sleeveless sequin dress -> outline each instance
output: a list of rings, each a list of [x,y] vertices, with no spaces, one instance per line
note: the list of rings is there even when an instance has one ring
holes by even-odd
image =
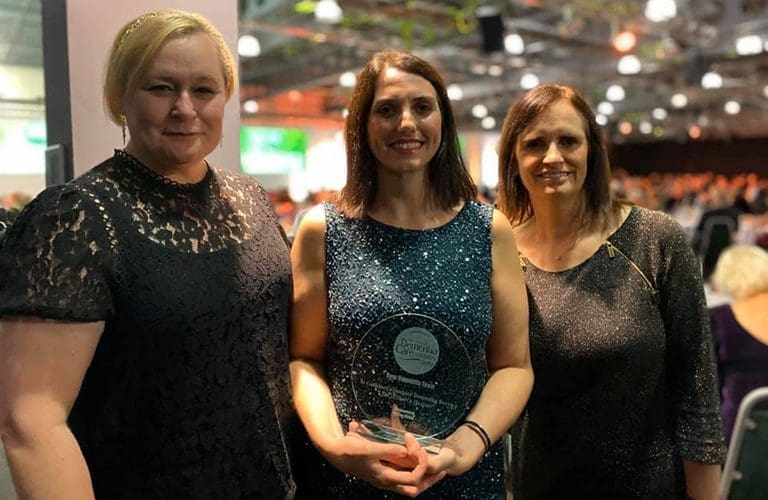
[[[383,224],[368,217],[352,219],[338,213],[333,203],[325,203],[329,333],[326,355],[326,374],[341,422],[342,428],[346,429],[350,420],[360,421],[363,416],[356,405],[351,379],[351,361],[359,341],[371,326],[383,319],[399,313],[417,313],[435,318],[449,326],[462,339],[479,374],[487,379],[485,349],[491,327],[491,237],[492,207],[472,201],[466,203],[453,220],[440,227],[423,230],[402,229]],[[451,499],[504,499],[502,446],[498,442],[475,467],[463,476],[443,479],[418,498]],[[296,465],[298,495],[303,498],[333,498],[356,499],[394,498],[398,495],[379,490],[356,479],[342,475],[315,453],[307,466]],[[307,445],[302,455],[312,454],[311,445]]]

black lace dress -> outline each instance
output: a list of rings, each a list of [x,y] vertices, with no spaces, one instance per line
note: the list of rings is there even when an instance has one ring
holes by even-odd
[[[286,334],[290,287],[290,265],[287,244],[263,190],[253,181],[212,167],[200,183],[182,186],[164,179],[119,150],[115,155],[73,182],[48,189],[30,203],[14,224],[0,252],[0,315],[22,315],[80,322],[105,321],[105,328],[68,421],[89,466],[97,499],[186,499],[283,498],[292,496],[294,490],[285,442],[292,413],[290,398]]]

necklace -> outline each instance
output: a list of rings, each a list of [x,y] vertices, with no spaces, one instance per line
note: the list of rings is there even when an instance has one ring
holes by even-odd
[[[553,259],[557,262],[560,262],[564,256],[574,248],[581,237],[581,227],[575,233],[573,238],[569,245],[558,255]]]

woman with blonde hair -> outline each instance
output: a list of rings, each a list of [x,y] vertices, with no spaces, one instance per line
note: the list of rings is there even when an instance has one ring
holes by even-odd
[[[719,370],[721,398],[726,440],[730,440],[739,405],[744,396],[755,388],[768,386],[768,289],[768,252],[755,245],[735,245],[727,248],[720,256],[711,279],[716,289],[732,297],[733,302],[710,309],[710,316]]]
[[[175,9],[147,13],[129,22],[118,32],[110,53],[104,86],[104,101],[110,118],[129,132],[128,145],[75,180],[46,190],[27,206],[10,229],[0,253],[0,431],[15,485],[20,498],[189,499],[282,498],[291,496],[294,488],[287,457],[285,429],[292,415],[286,342],[291,280],[288,247],[264,191],[254,181],[212,166],[205,158],[220,144],[225,106],[235,87],[235,62],[219,31],[204,16]]]

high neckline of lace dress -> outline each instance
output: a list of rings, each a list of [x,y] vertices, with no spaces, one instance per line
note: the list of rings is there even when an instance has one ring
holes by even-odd
[[[142,176],[156,183],[161,184],[171,190],[180,193],[193,193],[208,188],[212,183],[214,178],[212,169],[206,160],[206,173],[203,179],[194,183],[180,183],[162,175],[147,166],[139,160],[122,149],[116,149],[114,155]]]

